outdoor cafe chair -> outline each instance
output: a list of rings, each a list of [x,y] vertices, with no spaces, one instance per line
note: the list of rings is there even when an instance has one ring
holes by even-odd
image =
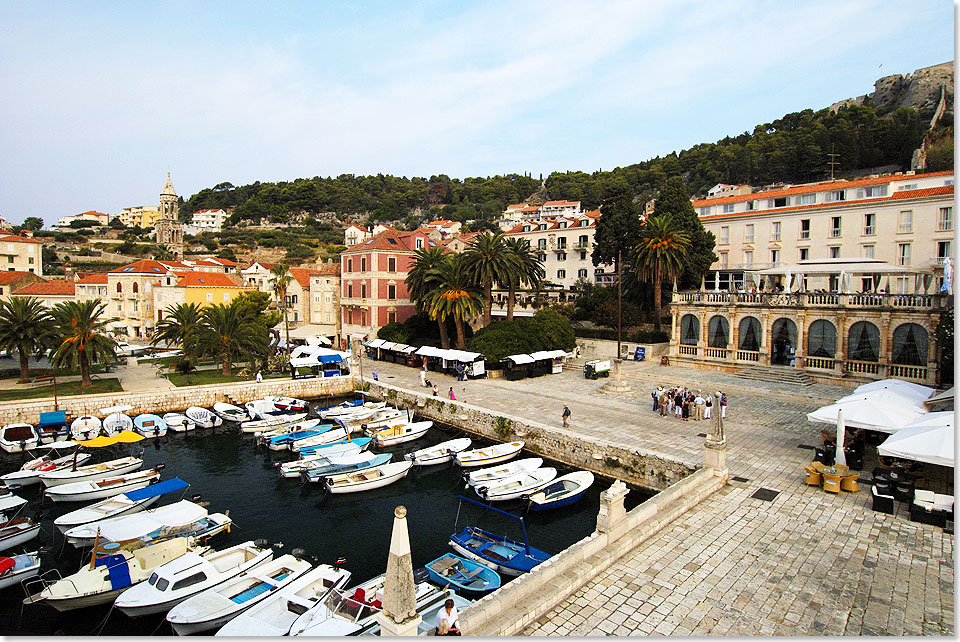
[[[806,473],[805,482],[807,485],[814,486],[820,486],[822,483],[822,475],[817,470],[810,466],[803,466]]]
[[[857,481],[859,477],[859,473],[852,473],[854,474],[843,475],[841,483],[841,490],[849,492],[858,492],[859,488]]]
[[[888,514],[893,514],[895,509],[893,496],[885,493],[875,485],[872,488],[872,496],[873,500],[872,509],[877,512]]]
[[[823,486],[824,491],[839,494],[840,492],[840,483],[842,478],[840,475],[834,474],[824,471],[823,474],[824,481]]]

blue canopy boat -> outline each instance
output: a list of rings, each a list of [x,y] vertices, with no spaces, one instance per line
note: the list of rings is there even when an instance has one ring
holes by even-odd
[[[462,496],[460,496],[461,501],[466,501],[518,520],[523,530],[524,542],[517,542],[505,536],[493,533],[474,526],[467,526],[461,532],[451,535],[450,545],[461,554],[503,574],[517,576],[528,571],[550,558],[550,554],[530,546],[528,542],[523,518]]]
[[[337,408],[343,408],[358,407],[364,403],[363,399],[362,397],[355,400],[346,401],[339,404],[328,406],[315,408],[315,413],[318,415],[323,412],[331,410]]]
[[[442,556],[426,564],[425,568],[432,582],[442,587],[450,585],[459,593],[464,593],[476,595],[495,590],[501,586],[501,578],[496,571],[481,564],[450,553]]]
[[[297,441],[318,435],[328,431],[334,427],[332,423],[331,424],[318,425],[310,429],[291,432],[281,434],[270,437],[267,441],[267,447],[272,450],[281,450],[288,449],[289,445]]]
[[[312,446],[300,449],[299,453],[301,458],[310,455],[317,454],[324,455],[324,449],[327,448],[348,443],[352,443],[358,445],[362,450],[369,446],[373,439],[369,437],[361,437],[363,438],[344,439],[326,444],[316,446]]]
[[[301,483],[310,482],[320,482],[326,477],[335,474],[354,472],[381,465],[388,463],[392,459],[392,454],[381,454],[366,462],[343,465],[344,464],[330,464],[307,470],[300,472]]]

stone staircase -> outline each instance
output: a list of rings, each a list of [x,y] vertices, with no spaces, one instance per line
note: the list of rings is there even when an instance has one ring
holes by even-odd
[[[733,374],[738,378],[751,380],[769,382],[775,382],[805,387],[813,386],[816,382],[801,370],[785,366],[765,366],[757,365],[753,366],[743,367]]]

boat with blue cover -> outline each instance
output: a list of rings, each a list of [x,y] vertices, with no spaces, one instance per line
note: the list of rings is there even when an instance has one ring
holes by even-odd
[[[290,449],[291,444],[322,434],[334,428],[332,424],[316,425],[314,428],[285,433],[270,437],[265,440],[268,449],[277,451]]]
[[[330,441],[306,446],[301,443],[294,443],[291,447],[292,451],[299,453],[300,457],[305,457],[310,455],[323,454],[325,449],[329,447],[336,447],[345,444],[353,443],[361,446],[361,449],[365,449],[372,443],[373,439],[369,437],[351,438],[341,429],[335,429],[336,436],[326,432],[323,436],[329,435],[330,437],[339,436],[340,438]]]
[[[177,477],[159,482],[143,488],[127,492],[101,501],[91,505],[65,514],[55,519],[54,524],[61,532],[83,525],[94,524],[104,520],[141,512],[158,501],[160,497],[166,494],[186,489],[190,484]]]
[[[168,427],[166,421],[161,417],[155,414],[149,413],[143,413],[135,417],[133,421],[134,425],[134,431],[145,437],[159,437],[163,436],[167,433]]]
[[[501,586],[501,579],[498,573],[494,570],[477,562],[449,553],[426,564],[425,568],[431,580],[436,584],[442,587],[450,585],[459,593],[463,593],[477,595],[495,590]]]
[[[382,454],[374,456],[368,460],[346,464],[331,463],[300,472],[301,483],[312,482],[322,482],[325,477],[336,474],[356,472],[382,465],[390,462],[393,454]]]
[[[461,501],[465,501],[519,521],[523,532],[524,542],[517,542],[505,536],[490,532],[476,526],[467,526],[461,532],[451,535],[450,544],[457,552],[503,574],[516,576],[529,571],[539,564],[550,558],[550,554],[530,546],[528,542],[523,518],[462,496],[460,496]]]
[[[373,442],[372,438],[366,437],[361,438],[343,439],[326,444],[302,448],[298,451],[301,459],[305,459],[314,456],[323,456],[327,454],[357,450],[364,450]]]

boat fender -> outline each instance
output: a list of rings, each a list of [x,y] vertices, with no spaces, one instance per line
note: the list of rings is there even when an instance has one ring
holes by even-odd
[[[270,547],[268,540],[264,539],[256,539],[253,543],[256,548],[265,549]]]
[[[291,550],[291,553],[293,556],[303,560],[307,558],[307,555],[305,550],[301,548],[296,548]]]
[[[345,564],[347,560],[348,559],[344,556],[339,556],[337,560],[335,561],[334,566],[341,566]]]
[[[154,470],[158,472],[162,470],[166,467],[165,464],[161,463],[154,468]]]
[[[519,498],[522,501],[529,501],[530,497],[530,495],[528,494],[521,494]]]
[[[479,487],[477,491],[480,495],[485,496],[487,495],[488,489],[487,487]]]
[[[190,501],[195,502],[199,502],[202,498],[203,497],[199,494],[194,494],[190,499]]]

